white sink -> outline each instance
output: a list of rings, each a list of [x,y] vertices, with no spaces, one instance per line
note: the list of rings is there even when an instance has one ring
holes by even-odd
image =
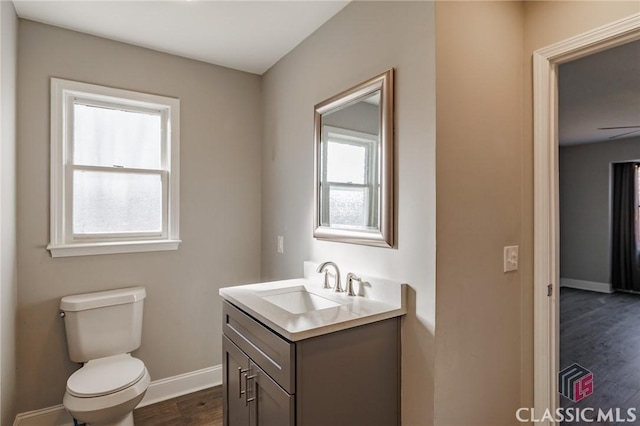
[[[303,286],[297,286],[284,289],[262,292],[256,292],[256,294],[266,301],[275,305],[293,314],[299,314],[324,309],[340,306],[340,304],[334,301],[310,292]]]
[[[345,292],[336,293],[331,289],[322,288],[322,275],[316,272],[318,263],[304,262],[304,277],[221,288],[220,295],[228,302],[239,308],[289,341],[298,341],[406,314],[406,284],[399,282],[357,273],[363,282],[355,288],[359,296],[347,296]]]

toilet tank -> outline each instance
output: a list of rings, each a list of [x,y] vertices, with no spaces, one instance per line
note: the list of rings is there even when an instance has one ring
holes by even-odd
[[[141,345],[141,338],[143,314],[143,305],[146,294],[145,288],[140,287],[127,288],[66,296],[61,299],[60,308],[64,313],[64,320],[70,359],[75,362],[85,362],[95,359],[119,354],[130,353]]]

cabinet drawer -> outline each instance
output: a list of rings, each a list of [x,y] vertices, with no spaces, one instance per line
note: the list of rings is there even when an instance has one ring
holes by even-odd
[[[290,394],[295,393],[295,376],[294,372],[295,352],[295,345],[282,338],[228,302],[223,301],[223,333],[241,349],[263,370]]]

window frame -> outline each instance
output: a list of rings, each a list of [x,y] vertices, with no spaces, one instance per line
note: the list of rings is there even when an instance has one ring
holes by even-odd
[[[53,257],[60,257],[137,252],[176,250],[181,242],[179,235],[179,124],[180,104],[179,99],[67,80],[51,78],[51,181],[50,194],[51,218],[50,243],[47,247]],[[147,232],[88,234],[73,234],[73,174],[76,169],[111,173],[154,174],[160,176],[162,188],[162,232]],[[73,148],[74,104],[79,104],[137,112],[159,114],[161,121],[161,169],[132,168],[115,165],[111,167],[75,164],[72,160]]]

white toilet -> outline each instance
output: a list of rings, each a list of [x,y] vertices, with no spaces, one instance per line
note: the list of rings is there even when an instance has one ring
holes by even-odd
[[[147,291],[142,287],[129,288],[66,296],[61,299],[60,308],[63,312],[70,360],[85,364],[69,377],[63,401],[64,406],[75,419],[90,426],[133,426],[133,410],[142,399],[150,383],[150,376],[143,362],[131,356],[130,352],[140,347],[143,315],[143,306]]]

